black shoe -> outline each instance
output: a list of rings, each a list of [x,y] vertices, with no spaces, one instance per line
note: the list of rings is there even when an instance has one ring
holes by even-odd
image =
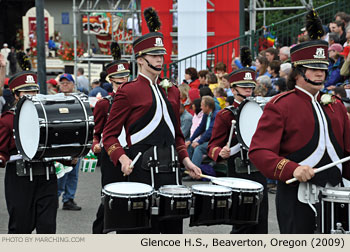
[[[82,208],[75,203],[73,199],[71,199],[66,202],[64,202],[62,209],[65,210],[69,210],[78,211],[82,209]]]

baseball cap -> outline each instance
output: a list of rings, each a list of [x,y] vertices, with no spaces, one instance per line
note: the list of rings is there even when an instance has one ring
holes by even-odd
[[[340,53],[341,52],[343,51],[343,47],[338,43],[335,43],[331,45],[328,49],[328,51],[333,50]]]
[[[69,81],[73,82],[74,84],[74,80],[71,74],[65,73],[60,76],[59,81],[63,81],[61,80],[66,79]]]

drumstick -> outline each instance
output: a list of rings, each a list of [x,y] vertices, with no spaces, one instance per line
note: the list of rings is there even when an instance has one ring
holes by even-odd
[[[220,181],[220,178],[212,176],[201,174],[200,173],[200,177],[206,178],[210,180],[218,180],[219,179]],[[184,173],[189,174],[190,174],[190,172],[186,170]]]
[[[232,120],[231,123],[232,123],[230,131],[229,140],[227,144],[229,148],[230,148],[232,137],[234,128],[235,128],[236,121],[234,120]]]
[[[345,162],[350,160],[350,156],[344,158],[329,164],[328,164],[316,169],[315,172],[316,173],[318,173],[325,170],[337,165]],[[296,177],[288,180],[287,179],[286,184],[289,184],[297,181]]]
[[[140,152],[139,152],[132,162],[129,167],[129,169],[132,169],[140,157],[142,153]],[[128,176],[125,174],[123,174],[123,176]]]

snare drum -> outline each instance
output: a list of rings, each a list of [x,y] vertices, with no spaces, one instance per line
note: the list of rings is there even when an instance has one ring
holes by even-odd
[[[157,194],[157,198],[158,216],[163,219],[180,219],[189,217],[190,213],[190,210],[192,202],[191,197],[192,195],[190,189],[183,185],[166,185],[160,187]]]
[[[350,233],[350,206],[349,208],[350,200],[350,187],[333,187],[331,188],[325,188],[321,190],[320,199],[320,212],[321,210],[320,219],[320,232],[327,234],[335,234]]]
[[[218,185],[206,184],[199,184],[195,185],[192,185],[193,206],[194,210],[193,215],[190,216],[190,222],[189,226],[212,225],[222,224],[226,224],[229,220],[229,210],[231,207],[231,194],[232,196],[231,188],[223,186]]]
[[[92,145],[94,121],[92,112],[89,106],[88,97],[83,95],[74,94],[67,96],[60,94],[55,95],[47,95],[25,96],[20,99],[16,107],[14,122],[14,135],[17,148],[25,160],[56,159],[52,157],[78,157],[85,156],[89,151]]]
[[[212,183],[219,185],[230,187],[232,190],[232,206],[230,210],[230,224],[257,224],[259,215],[260,204],[262,200],[263,196],[263,185],[257,182],[245,179],[225,177],[212,180]]]
[[[108,184],[102,189],[104,209],[104,232],[107,233],[112,231],[133,230],[151,228],[151,211],[152,197],[154,190],[150,185],[134,182],[118,182],[114,183]]]
[[[260,118],[263,113],[263,109],[261,108],[260,104],[256,102],[253,98],[247,98],[242,102],[238,108],[237,113],[236,131],[237,139],[242,145],[243,149],[249,150],[250,144],[253,136],[255,132]]]

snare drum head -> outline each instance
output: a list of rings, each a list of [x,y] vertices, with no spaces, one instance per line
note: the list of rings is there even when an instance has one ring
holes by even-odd
[[[115,183],[108,184],[103,188],[103,192],[108,195],[112,196],[117,195],[126,196],[131,195],[129,196],[136,195],[148,195],[152,193],[153,189],[150,185],[142,183],[132,182],[117,182]]]
[[[231,188],[225,186],[208,184],[195,184],[197,185],[192,185],[192,190],[195,194],[195,192],[203,194],[216,194],[214,193],[220,194],[231,193]]]
[[[18,105],[18,109],[16,110],[16,114],[19,119],[15,121],[17,125],[14,126],[16,130],[15,134],[16,138],[16,144],[18,149],[24,158],[32,159],[35,155],[37,151],[39,143],[40,138],[40,134],[39,119],[38,113],[34,104],[30,99],[24,98],[24,102]]]
[[[246,100],[244,103],[242,103],[239,110],[237,126],[237,134],[238,140],[245,146],[243,147],[249,148],[253,136],[255,132],[260,118],[263,112],[263,111],[259,104],[253,101]]]
[[[222,178],[214,179],[211,181],[215,184],[224,186],[232,188],[232,190],[237,191],[241,191],[245,192],[252,191],[262,191],[264,186],[257,182],[245,179],[228,177],[224,177]]]
[[[159,189],[159,193],[165,195],[186,195],[191,194],[191,193],[190,189],[183,185],[164,185],[166,186],[161,186]]]

